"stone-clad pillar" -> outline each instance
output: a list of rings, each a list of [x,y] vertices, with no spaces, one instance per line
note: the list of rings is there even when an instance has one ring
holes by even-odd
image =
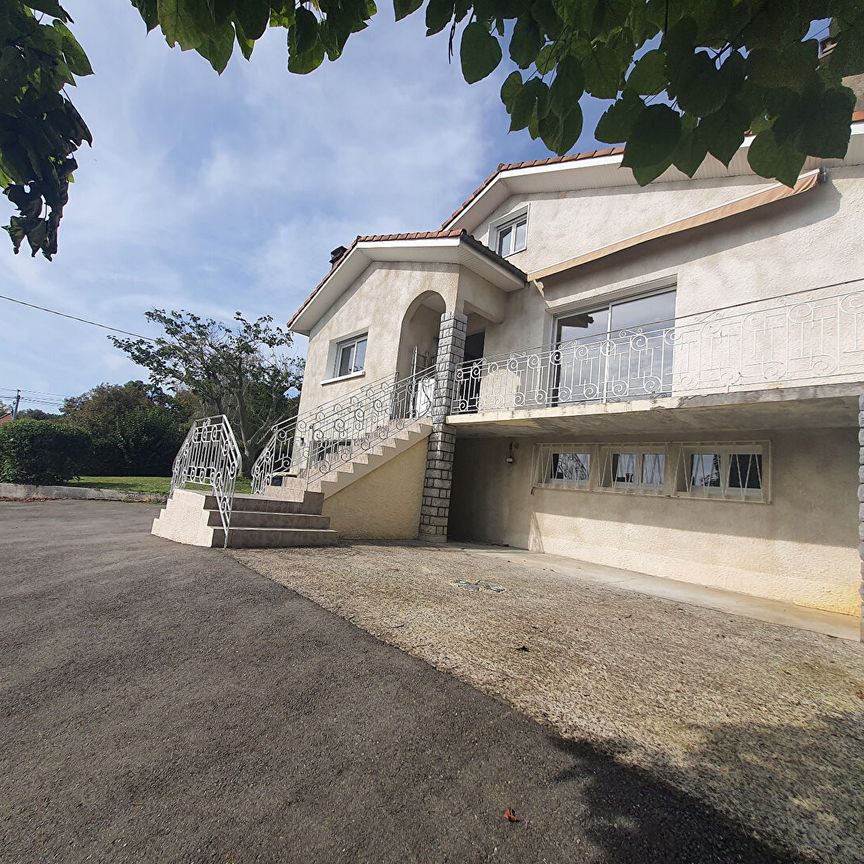
[[[859,432],[859,469],[858,480],[859,524],[858,528],[859,536],[859,553],[861,560],[860,568],[861,580],[859,591],[862,600],[861,609],[860,638],[864,642],[864,396],[859,396],[859,410],[858,414]]]
[[[455,442],[455,435],[445,430],[445,419],[449,412],[455,385],[454,379],[457,365],[463,361],[467,326],[467,316],[457,313],[443,315],[441,319],[436,367],[432,417],[433,429],[428,440],[427,458],[419,530],[419,538],[434,542],[446,542]]]

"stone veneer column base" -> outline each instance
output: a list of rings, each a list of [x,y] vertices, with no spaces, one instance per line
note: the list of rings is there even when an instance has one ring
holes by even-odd
[[[420,539],[436,543],[446,543],[455,445],[455,435],[446,431],[445,422],[452,400],[456,367],[463,361],[468,317],[457,313],[452,315],[444,315],[441,319],[432,414],[433,430],[429,436],[419,530]]]

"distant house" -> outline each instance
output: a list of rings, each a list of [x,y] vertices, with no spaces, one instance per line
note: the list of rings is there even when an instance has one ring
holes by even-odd
[[[11,413],[7,413],[0,416],[0,425],[13,421],[13,416]]]

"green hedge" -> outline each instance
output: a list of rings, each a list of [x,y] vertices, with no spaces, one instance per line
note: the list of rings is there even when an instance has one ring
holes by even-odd
[[[0,425],[0,482],[45,485],[61,484],[81,474],[91,460],[91,440],[88,433],[75,427],[39,420],[22,419]]]

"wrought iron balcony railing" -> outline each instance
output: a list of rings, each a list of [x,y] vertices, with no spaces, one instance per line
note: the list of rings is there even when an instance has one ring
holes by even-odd
[[[619,401],[666,396],[687,396],[844,381],[864,381],[864,279],[676,318],[672,325],[651,325],[563,343],[551,349],[525,349],[466,362],[457,368],[451,414],[561,406],[574,403]]]
[[[308,483],[353,460],[361,453],[367,452],[416,420],[431,413],[435,367],[430,367],[411,376],[401,379],[390,376],[357,389],[342,397],[276,424],[252,471],[252,490],[254,494],[263,494],[277,476],[297,477]]]

